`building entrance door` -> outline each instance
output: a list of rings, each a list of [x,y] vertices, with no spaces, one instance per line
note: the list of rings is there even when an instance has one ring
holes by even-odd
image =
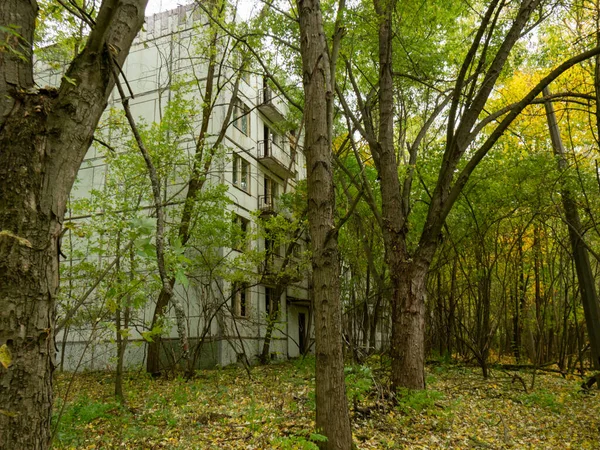
[[[298,317],[298,321],[299,349],[301,355],[305,354],[306,348],[306,315],[303,313],[299,313]]]

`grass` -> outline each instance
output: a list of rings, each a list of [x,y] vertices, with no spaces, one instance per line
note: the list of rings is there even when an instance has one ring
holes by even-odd
[[[314,449],[323,437],[314,431],[314,360],[307,359],[254,368],[250,380],[243,369],[234,367],[224,369],[200,371],[194,379],[153,380],[141,373],[130,373],[125,380],[126,406],[118,405],[113,396],[113,376],[109,373],[86,373],[74,376],[68,400],[63,398],[71,379],[70,374],[58,374],[56,382],[55,426],[59,412],[64,407],[54,440],[54,448],[75,449],[115,448],[146,449]],[[386,372],[380,368],[361,366],[348,367],[346,371],[355,443],[359,449],[428,449],[433,448],[466,449],[475,448],[594,449],[599,447],[600,404],[597,390],[585,395],[578,391],[579,379],[565,379],[552,375],[537,375],[535,390],[527,392],[506,373],[494,372],[488,380],[482,380],[478,371],[463,367],[447,365],[441,371],[438,366],[429,371],[427,392],[400,391],[394,407],[384,400]],[[532,375],[520,373],[527,382]]]

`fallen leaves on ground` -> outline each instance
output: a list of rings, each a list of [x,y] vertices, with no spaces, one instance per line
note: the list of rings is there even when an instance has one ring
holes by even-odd
[[[193,379],[174,378],[154,380],[141,373],[129,373],[125,380],[126,404],[122,406],[114,398],[114,382],[112,373],[60,374],[57,378],[57,396],[54,419],[62,416],[53,441],[56,448],[91,449],[106,448],[157,449],[311,449],[320,437],[314,430],[314,360],[307,359],[253,368],[251,379],[241,367],[199,371]],[[371,370],[351,372],[372,380],[348,377],[354,440],[358,449],[505,449],[600,449],[600,405],[598,391],[581,392],[579,378],[537,373],[532,390],[532,373],[519,373],[520,381],[510,373],[495,370],[486,381],[472,368],[450,365],[428,367],[428,390],[424,392],[400,392],[396,407],[384,400],[385,370],[375,367]]]

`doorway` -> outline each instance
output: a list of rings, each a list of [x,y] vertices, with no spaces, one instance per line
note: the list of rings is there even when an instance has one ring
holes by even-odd
[[[303,313],[299,313],[298,318],[298,331],[299,341],[298,339],[300,355],[304,355],[306,348],[306,315]]]

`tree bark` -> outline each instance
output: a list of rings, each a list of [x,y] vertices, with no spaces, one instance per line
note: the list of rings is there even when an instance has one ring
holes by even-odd
[[[404,387],[415,389],[425,389],[424,364],[424,335],[426,280],[429,267],[438,246],[444,223],[454,203],[476,165],[504,131],[500,126],[469,162],[459,177],[455,177],[455,170],[469,145],[475,138],[471,131],[484,106],[513,47],[539,1],[522,2],[517,14],[487,70],[479,63],[476,69],[484,77],[476,92],[475,85],[467,89],[465,85],[466,75],[473,67],[474,59],[481,46],[487,47],[489,43],[482,39],[488,27],[494,28],[497,2],[490,3],[471,47],[464,61],[455,86],[448,119],[446,148],[417,248],[412,254],[407,250],[406,235],[406,224],[410,211],[409,199],[412,179],[406,178],[402,190],[398,178],[397,163],[393,149],[391,120],[393,91],[391,72],[391,20],[392,0],[375,0],[375,7],[381,17],[379,35],[379,87],[380,128],[377,144],[370,147],[377,149],[373,154],[381,181],[383,226],[386,257],[390,270],[393,289],[392,306],[392,342],[391,346],[392,372],[392,388]],[[469,98],[467,104],[460,107],[466,93]],[[461,117],[457,117],[457,112],[462,109]],[[513,119],[507,117],[506,122],[510,123]]]
[[[411,389],[425,389],[425,348],[424,344],[425,322],[425,306],[426,282],[428,266],[424,265],[414,265],[409,262],[401,264],[393,281],[394,287],[392,306],[392,331],[391,344],[392,366],[391,383],[394,388],[404,387]]]
[[[568,228],[572,252],[576,270],[587,329],[591,347],[593,368],[600,369],[600,306],[597,296],[594,276],[589,259],[588,252],[582,237],[583,230],[576,203],[571,192],[566,184],[562,185],[561,194],[564,212]],[[556,117],[552,103],[548,100],[545,105],[547,119],[554,153],[557,157],[559,169],[564,172],[567,168],[566,153],[561,138]],[[551,95],[547,86],[544,90],[544,96]]]
[[[321,443],[321,448],[329,450],[349,450],[352,446],[352,436],[345,388],[341,317],[340,286],[340,271],[336,228],[334,221],[335,193],[333,182],[333,168],[332,145],[334,91],[332,83],[332,67],[323,28],[321,9],[319,0],[298,0],[301,50],[305,101],[304,113],[306,126],[305,141],[305,151],[307,163],[308,209],[309,230],[312,246],[313,290],[316,348],[316,424],[318,431],[328,438],[327,442]],[[331,55],[336,55],[335,44]]]
[[[134,38],[142,24],[146,0],[104,0],[85,48],[72,62],[59,89],[35,90],[33,82],[33,69],[31,52],[37,7],[36,1],[5,0],[0,3],[0,26],[17,26],[22,39],[6,34],[2,37],[16,50],[26,53],[24,58],[16,58],[9,52],[1,53],[0,92],[0,238],[0,344],[11,353],[11,362],[8,367],[0,366],[0,449],[47,449],[50,444],[50,423],[52,403],[52,376],[54,368],[54,303],[59,282],[58,271],[58,243],[68,195],[114,84],[109,53],[122,65]]]
[[[269,363],[271,354],[270,350],[271,346],[273,332],[275,331],[275,325],[279,320],[281,312],[280,309],[281,297],[287,285],[285,284],[278,284],[273,290],[273,295],[270,306],[271,310],[267,312],[267,325],[261,353],[259,358],[261,363],[265,365]]]

